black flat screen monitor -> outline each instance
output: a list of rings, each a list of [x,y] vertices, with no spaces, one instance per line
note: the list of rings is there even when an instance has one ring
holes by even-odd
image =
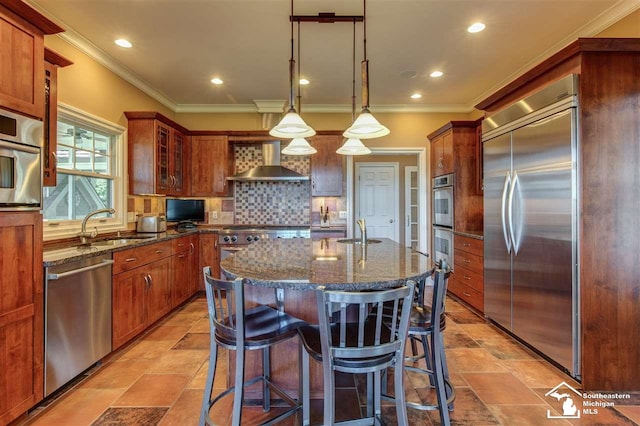
[[[166,217],[168,222],[185,222],[189,223],[198,222],[203,222],[205,219],[205,211],[204,200],[200,199],[166,199]]]

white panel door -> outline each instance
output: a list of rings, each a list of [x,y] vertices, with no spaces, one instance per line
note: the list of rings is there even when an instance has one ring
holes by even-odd
[[[357,197],[356,214],[357,218],[364,218],[366,222],[367,238],[388,238],[398,242],[399,233],[398,224],[398,163],[358,163],[356,167],[356,189]],[[360,231],[356,226],[356,237],[359,237]]]

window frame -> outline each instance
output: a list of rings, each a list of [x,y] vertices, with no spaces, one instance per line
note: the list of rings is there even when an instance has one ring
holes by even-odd
[[[87,230],[97,229],[99,233],[115,232],[127,229],[127,189],[125,183],[127,179],[126,161],[127,153],[125,142],[127,138],[127,129],[124,127],[66,104],[58,103],[58,121],[63,120],[71,122],[79,126],[85,126],[96,131],[114,135],[113,175],[113,198],[115,214],[107,217],[90,218],[87,224]],[[44,208],[43,211],[43,236],[45,241],[50,240],[77,236],[80,232],[82,220],[52,220],[44,219]],[[72,171],[71,175],[87,176],[84,172],[65,169],[57,169],[58,173]]]

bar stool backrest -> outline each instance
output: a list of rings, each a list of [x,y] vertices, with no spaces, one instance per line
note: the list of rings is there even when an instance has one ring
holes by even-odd
[[[208,266],[203,268],[203,272],[207,302],[208,306],[211,331],[213,337],[214,331],[228,339],[236,340],[238,347],[244,346],[244,305],[243,280],[239,278],[232,281],[228,281],[217,279],[211,276],[211,268]]]
[[[439,329],[440,320],[445,311],[445,304],[448,281],[451,272],[447,269],[436,268],[433,275],[434,285],[432,298],[431,321],[432,327],[434,330]],[[446,268],[446,264],[444,264],[445,268]]]
[[[411,301],[413,297],[414,283],[409,283],[404,286],[388,290],[369,292],[352,292],[323,290],[318,292],[317,298],[320,334],[322,341],[322,354],[324,360],[339,358],[354,359],[382,356],[403,349],[407,333],[410,314]],[[393,306],[393,321],[388,325],[384,325],[383,318],[383,308],[385,304]],[[349,323],[348,314],[352,309],[357,309],[358,315],[357,323]],[[332,329],[338,328],[339,332],[330,333]],[[337,321],[332,321],[335,317]]]

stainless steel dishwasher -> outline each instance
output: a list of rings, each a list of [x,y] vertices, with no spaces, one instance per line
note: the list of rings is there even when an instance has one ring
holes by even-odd
[[[111,352],[111,284],[113,260],[111,254],[107,253],[72,262],[45,268],[45,392],[46,397]]]

